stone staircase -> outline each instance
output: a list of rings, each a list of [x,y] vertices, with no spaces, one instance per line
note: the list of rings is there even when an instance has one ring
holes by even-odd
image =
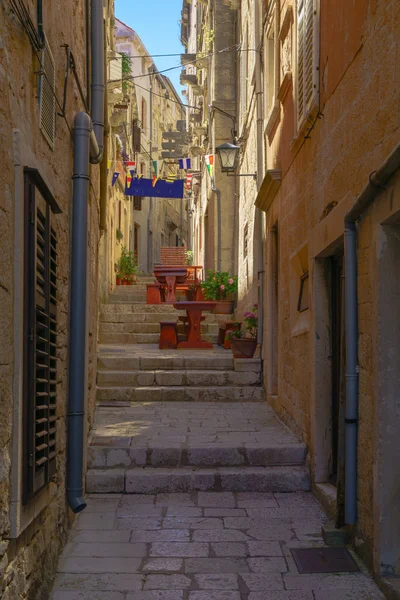
[[[156,345],[141,346],[126,346],[100,347],[97,376],[97,399],[99,404],[103,406],[115,405],[126,406],[136,402],[159,401],[180,402],[184,401],[207,402],[259,402],[264,400],[264,390],[260,383],[260,360],[234,360],[230,351],[221,349],[185,351],[177,350],[160,351]]]
[[[173,320],[186,315],[186,311],[176,311],[172,305],[145,305],[145,292],[131,290],[129,286],[121,286],[124,291],[117,291],[111,296],[110,303],[101,305],[100,318],[100,343],[105,344],[157,344],[159,340],[160,321]],[[218,323],[223,317],[209,313],[204,313],[205,320],[202,324],[202,335],[204,340],[216,343],[218,335]],[[178,323],[178,333],[183,337],[183,323]],[[138,299],[137,294],[143,294],[143,299]],[[225,319],[232,318],[232,315],[224,315]]]
[[[278,419],[265,401],[265,393],[261,382],[261,360],[234,360],[231,351],[216,346],[211,350],[158,350],[159,320],[177,318],[178,312],[168,305],[149,306],[135,299],[139,290],[118,290],[101,310],[100,339],[97,380],[97,412],[89,446],[86,488],[88,493],[113,493],[144,494],[198,491],[236,491],[289,492],[310,489],[309,474],[305,465],[306,449]],[[219,321],[227,316],[208,314],[204,323],[204,337],[216,342]]]

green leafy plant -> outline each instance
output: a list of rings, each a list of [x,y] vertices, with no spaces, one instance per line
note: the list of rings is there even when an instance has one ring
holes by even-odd
[[[116,232],[116,237],[118,241],[119,239],[119,241],[123,239],[123,235],[121,231],[117,227]]]
[[[236,276],[232,276],[227,272],[218,272],[209,270],[205,281],[201,283],[201,285],[204,295],[207,300],[225,300],[230,296],[236,293],[238,288],[238,280]]]
[[[137,272],[138,268],[137,264],[136,259],[132,251],[130,251],[124,246],[122,246],[121,251],[121,255],[120,259],[117,264],[117,269],[120,273],[122,278],[132,282],[134,276]]]
[[[132,72],[132,59],[129,55],[124,52],[121,52],[122,58],[121,63],[122,61],[122,85],[123,93],[126,93],[128,89],[128,81],[131,76]]]
[[[186,251],[186,263],[188,266],[192,266],[194,261],[194,252],[190,250]]]

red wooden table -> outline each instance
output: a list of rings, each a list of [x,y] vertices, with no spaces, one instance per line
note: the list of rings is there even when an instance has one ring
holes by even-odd
[[[188,274],[188,281],[193,281],[198,284],[201,280],[201,274],[204,266],[200,266],[190,265],[191,266],[187,266]]]
[[[172,304],[176,302],[176,290],[177,284],[182,284],[186,282],[188,276],[188,272],[186,267],[158,265],[154,267],[154,275],[161,285],[166,285],[167,289],[166,303],[170,303]]]
[[[190,348],[194,349],[207,348],[213,348],[213,344],[209,342],[204,341],[201,336],[201,328],[202,312],[213,310],[217,302],[207,301],[186,301],[174,303],[174,307],[178,310],[185,310],[188,318],[189,328],[187,336],[187,340],[178,344],[178,348]]]

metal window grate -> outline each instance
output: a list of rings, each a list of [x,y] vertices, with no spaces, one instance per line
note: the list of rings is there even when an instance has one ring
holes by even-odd
[[[27,271],[26,306],[25,311],[27,327],[26,336],[26,357],[24,377],[25,401],[25,429],[27,436],[27,465],[24,465],[25,479],[24,497],[25,503],[48,483],[56,470],[56,461],[57,445],[56,440],[57,358],[57,237],[55,229],[51,227],[52,210],[50,206],[43,197],[38,188],[26,177],[26,194],[29,219],[26,228],[28,241],[26,261]]]
[[[40,107],[40,129],[51,147],[54,148],[55,139],[56,117],[55,81],[55,65],[54,60],[46,38],[46,44],[44,49],[41,54],[41,70],[39,87]]]

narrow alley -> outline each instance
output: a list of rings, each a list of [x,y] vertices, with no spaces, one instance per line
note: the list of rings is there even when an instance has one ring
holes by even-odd
[[[400,600],[400,274],[400,0],[51,0],[1,0],[0,5],[0,455],[0,600]]]
[[[359,572],[301,575],[291,552],[297,548],[326,548],[321,528],[329,525],[328,517],[311,492],[309,472],[306,466],[306,447],[279,421],[270,407],[263,401],[264,391],[260,381],[261,359],[234,359],[231,352],[216,346],[211,350],[162,350],[158,349],[159,323],[174,314],[171,305],[146,305],[144,292],[147,279],[139,277],[137,288],[116,291],[101,308],[97,381],[97,408],[88,448],[88,469],[86,477],[87,509],[77,517],[58,566],[52,600],[211,600],[378,600],[384,597],[359,563]],[[217,315],[209,314],[203,324],[203,337],[216,340]]]

